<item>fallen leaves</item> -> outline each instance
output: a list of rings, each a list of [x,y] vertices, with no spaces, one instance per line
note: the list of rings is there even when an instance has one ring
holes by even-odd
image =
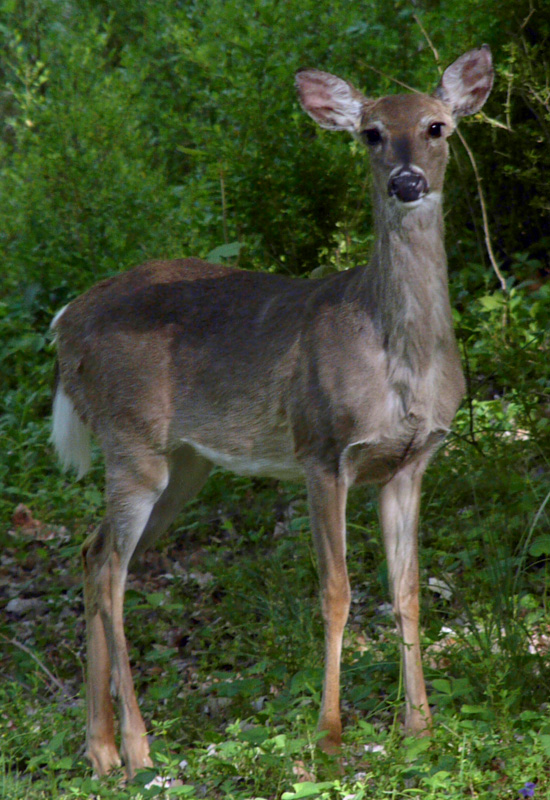
[[[40,541],[49,541],[56,538],[61,537],[68,540],[68,532],[65,526],[54,526],[48,525],[39,520],[35,519],[30,508],[21,502],[15,509],[11,521],[13,528],[8,531],[8,534],[12,536],[21,536],[31,538]]]

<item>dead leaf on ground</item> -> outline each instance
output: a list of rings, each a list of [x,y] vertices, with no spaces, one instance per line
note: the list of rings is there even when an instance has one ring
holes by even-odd
[[[314,774],[308,771],[303,761],[299,760],[293,763],[292,771],[296,778],[298,783],[305,782],[315,782],[316,779]]]
[[[38,541],[48,541],[60,536],[67,537],[67,529],[63,526],[47,526],[41,521],[34,518],[31,509],[23,503],[19,503],[16,507],[12,516],[12,524],[15,529],[8,532],[11,536],[20,535],[32,538]]]

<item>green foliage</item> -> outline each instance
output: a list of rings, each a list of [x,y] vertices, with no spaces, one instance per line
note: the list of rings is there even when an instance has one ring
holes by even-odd
[[[525,782],[536,781],[536,798],[549,794],[548,621],[550,395],[548,245],[550,118],[547,78],[550,16],[542,0],[442,0],[320,3],[309,0],[219,0],[172,2],[165,0],[6,0],[1,4],[0,249],[4,271],[0,291],[0,439],[0,598],[2,607],[20,597],[31,601],[30,612],[5,612],[0,627],[0,798],[92,797],[333,798],[393,797],[516,798]],[[338,73],[372,96],[400,90],[393,79],[430,92],[441,66],[485,40],[493,49],[497,81],[484,112],[460,125],[477,161],[495,254],[507,285],[500,287],[486,254],[475,173],[462,145],[455,141],[448,175],[446,205],[452,300],[470,390],[447,445],[426,478],[422,523],[423,622],[429,691],[438,714],[432,742],[399,738],[400,689],[399,644],[387,613],[387,576],[372,502],[358,491],[349,507],[349,566],[355,596],[344,650],[343,683],[346,748],[342,770],[316,751],[314,729],[321,688],[322,629],[304,496],[299,488],[215,475],[160,553],[149,554],[126,594],[127,632],[145,719],[152,720],[155,769],[124,788],[118,776],[97,782],[80,759],[84,719],[82,602],[77,578],[79,544],[101,513],[101,465],[80,485],[61,476],[48,446],[48,418],[54,356],[47,329],[53,313],[84,288],[141,260],[194,254],[250,268],[304,275],[344,269],[367,258],[372,242],[365,155],[354,141],[316,129],[298,107],[292,83],[296,68],[314,66]],[[29,505],[40,527],[25,532],[11,518],[18,503]],[[149,785],[156,772],[172,784]]]

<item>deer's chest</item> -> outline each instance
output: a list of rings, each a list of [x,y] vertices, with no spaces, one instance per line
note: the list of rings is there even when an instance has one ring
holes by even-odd
[[[383,483],[387,481],[401,469],[414,462],[425,465],[437,447],[445,437],[446,431],[441,429],[427,430],[411,421],[407,431],[395,431],[385,436],[380,436],[373,440],[360,441],[350,444],[343,452],[340,466],[346,477],[348,484]]]
[[[413,462],[426,463],[445,436],[453,418],[456,404],[454,400],[448,404],[437,370],[429,370],[421,379],[406,380],[404,372],[393,381],[380,382],[378,392],[368,392],[362,404],[358,407],[354,434],[342,450],[340,469],[345,472],[349,483],[379,483],[387,481],[404,466]]]

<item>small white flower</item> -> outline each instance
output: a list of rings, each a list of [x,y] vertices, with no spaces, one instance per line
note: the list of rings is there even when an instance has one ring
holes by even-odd
[[[145,789],[149,789],[153,787],[158,786],[164,788],[168,788],[171,784],[171,779],[167,778],[162,778],[161,776],[157,775],[152,781],[145,785]]]
[[[380,753],[385,754],[385,747],[381,744],[373,743],[369,743],[364,745],[365,751],[371,753]]]

